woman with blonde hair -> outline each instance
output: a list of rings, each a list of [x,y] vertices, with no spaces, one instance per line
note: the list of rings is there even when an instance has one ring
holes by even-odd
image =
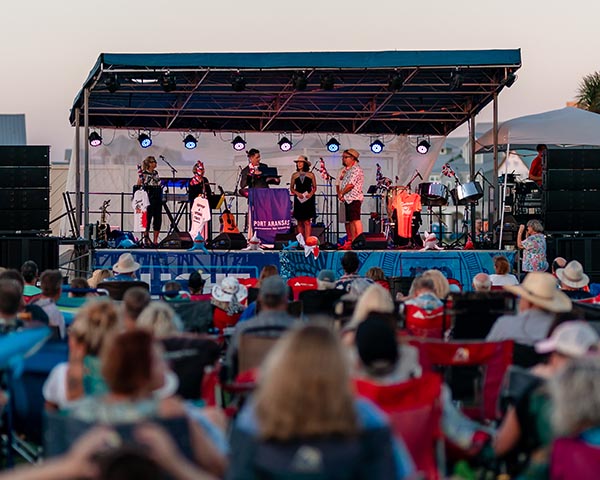
[[[350,385],[349,364],[340,342],[330,329],[317,325],[308,325],[289,333],[273,348],[262,367],[258,389],[254,398],[248,402],[238,417],[232,437],[232,464],[228,476],[230,480],[264,478],[264,474],[297,475],[304,472],[304,478],[402,479],[412,474],[414,467],[404,447],[394,442],[385,416],[371,402],[354,398]]]
[[[395,306],[393,300],[389,291],[379,284],[376,283],[369,286],[359,298],[355,306],[351,319],[344,328],[344,334],[343,338],[344,344],[352,345],[354,342],[354,334],[359,325],[372,313],[392,314],[395,310]]]
[[[164,302],[160,301],[152,301],[140,314],[137,319],[136,324],[138,328],[152,332],[156,338],[163,338],[178,334],[183,331],[183,326],[181,320],[170,306]]]
[[[421,278],[426,279],[430,279],[433,283],[435,295],[440,299],[446,298],[450,292],[450,286],[448,280],[439,270],[431,269],[426,271],[421,274]],[[409,296],[414,296],[413,286],[409,292]]]
[[[97,288],[98,284],[112,276],[112,272],[107,269],[96,269],[88,280],[88,284],[90,288]]]
[[[160,176],[156,168],[157,162],[154,156],[147,156],[142,163],[142,172],[139,177],[137,185],[144,188],[148,195],[149,204],[146,211],[147,224],[144,236],[146,241],[149,242],[149,233],[151,224],[153,229],[153,245],[157,247],[162,221],[162,185]]]
[[[54,367],[44,385],[43,392],[47,408],[52,410],[62,408],[87,394],[94,394],[103,392],[107,389],[100,373],[100,365],[99,354],[105,343],[122,329],[117,309],[111,300],[100,299],[87,302],[78,312],[73,323],[68,330],[69,360]]]

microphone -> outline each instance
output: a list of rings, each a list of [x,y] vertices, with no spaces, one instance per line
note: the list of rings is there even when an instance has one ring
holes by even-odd
[[[163,160],[166,158],[162,155],[159,155],[159,158]]]

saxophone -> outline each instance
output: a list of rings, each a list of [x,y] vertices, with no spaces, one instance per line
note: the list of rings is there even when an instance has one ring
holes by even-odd
[[[107,221],[107,215],[111,215],[106,211],[110,203],[110,199],[104,201],[101,210],[101,217],[97,227],[97,241],[106,243],[108,242],[108,238],[110,231],[110,227]]]

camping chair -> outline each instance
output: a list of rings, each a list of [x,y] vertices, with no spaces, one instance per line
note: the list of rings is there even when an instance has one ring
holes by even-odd
[[[210,301],[194,301],[192,302],[186,301],[180,302],[170,302],[169,304],[181,318],[185,332],[198,333],[207,333],[212,329],[213,323],[213,306]]]
[[[356,379],[354,383],[357,394],[369,399],[384,411],[389,418],[393,434],[404,441],[414,461],[421,478],[425,478],[429,480],[443,478],[440,469],[444,465],[441,420],[442,415],[441,396],[441,376],[427,371],[422,377],[390,385],[380,385],[365,379]]]
[[[557,438],[552,444],[550,462],[550,474],[548,478],[568,480],[583,480],[592,478],[596,478],[597,472],[600,471],[600,448],[594,445],[589,444],[578,438]]]
[[[498,399],[505,373],[512,361],[513,344],[512,339],[498,342],[446,342],[431,340],[411,339],[410,344],[418,348],[421,364],[426,371],[442,371],[446,381],[450,387],[455,401],[460,401],[463,412],[468,416],[479,421],[489,420],[494,421],[499,418]]]
[[[121,301],[125,292],[129,289],[135,287],[142,287],[149,291],[149,286],[146,282],[135,280],[129,281],[104,281],[99,283],[97,287],[99,289],[103,289],[107,291],[111,299]]]
[[[404,327],[409,335],[422,338],[430,338],[443,339],[446,330],[450,327],[450,323],[445,314],[445,307],[443,306],[430,311],[414,305],[404,304],[404,311],[405,320]]]
[[[293,299],[298,300],[301,292],[308,290],[316,290],[318,287],[317,280],[315,277],[305,276],[297,276],[287,280],[288,287],[292,290],[293,294]]]

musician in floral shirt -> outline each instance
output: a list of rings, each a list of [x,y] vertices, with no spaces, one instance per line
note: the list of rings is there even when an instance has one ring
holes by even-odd
[[[359,153],[354,149],[346,149],[342,155],[342,160],[344,167],[341,171],[338,177],[338,183],[336,187],[338,199],[344,203],[346,216],[345,221],[347,240],[343,248],[350,249],[352,241],[358,237],[363,231],[361,216],[361,207],[364,196],[363,195],[364,172],[359,164]]]

